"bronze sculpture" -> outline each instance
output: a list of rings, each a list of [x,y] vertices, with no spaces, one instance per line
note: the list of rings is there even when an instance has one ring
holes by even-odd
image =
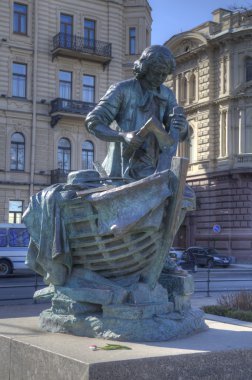
[[[104,165],[105,170],[109,176],[129,176],[135,179],[140,179],[152,174],[156,171],[157,167],[159,149],[155,137],[150,133],[143,139],[137,133],[140,129],[151,117],[155,117],[164,127],[165,131],[170,138],[166,145],[169,152],[170,161],[172,156],[176,154],[177,145],[179,140],[184,140],[188,134],[188,126],[183,111],[173,116],[173,110],[177,108],[177,103],[173,93],[170,89],[163,85],[163,83],[167,76],[172,73],[175,67],[175,61],[170,51],[165,46],[152,46],[144,50],[139,60],[135,62],[133,71],[135,75],[135,78],[112,85],[93,111],[89,113],[86,119],[86,123],[87,129],[101,139],[112,142],[106,159]],[[136,152],[133,156],[127,155],[125,150],[130,147]],[[108,126],[115,120],[117,122],[118,130],[114,130]],[[170,162],[166,162],[165,170],[170,167]],[[129,158],[132,160],[129,164]]]
[[[70,173],[67,184],[53,186],[34,196],[23,218],[32,236],[27,259],[28,265],[44,277],[48,287],[35,293],[36,298],[52,298],[52,308],[41,313],[41,324],[46,330],[72,333],[78,335],[104,337],[109,339],[138,341],[165,340],[206,328],[201,313],[190,310],[189,297],[193,290],[192,277],[168,275],[165,279],[160,275],[169,249],[187,210],[194,209],[195,200],[193,192],[185,183],[188,160],[174,157],[178,142],[187,138],[188,126],[182,109],[177,105],[173,92],[162,84],[167,76],[174,70],[175,63],[170,51],[162,46],[152,46],[145,50],[134,66],[135,78],[112,86],[86,119],[86,127],[99,138],[111,142],[108,154],[99,173],[93,170]],[[110,124],[115,121],[117,125],[113,129]]]

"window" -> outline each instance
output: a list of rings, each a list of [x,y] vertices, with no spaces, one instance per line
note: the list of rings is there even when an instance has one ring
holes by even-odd
[[[62,170],[63,172],[67,174],[70,171],[71,167],[71,144],[69,140],[65,138],[61,138],[59,141],[58,148],[58,168]]]
[[[182,79],[182,99],[180,100],[186,101],[187,99],[187,80],[184,76]]]
[[[146,30],[146,46],[149,46],[150,44],[150,32],[147,28]]]
[[[220,140],[220,155],[221,157],[225,157],[227,154],[227,112],[225,111],[224,110],[221,114],[221,123]]]
[[[82,145],[82,169],[93,169],[94,153],[94,147],[92,142],[87,140]]]
[[[196,138],[194,129],[190,126],[189,128],[190,138],[189,155],[189,162],[192,163],[196,162],[197,160],[197,151]]]
[[[251,81],[252,79],[252,58],[250,57],[249,56],[246,60],[245,64],[246,76],[246,81]]]
[[[130,29],[129,27],[129,54],[136,54],[136,29],[135,27],[131,27]]]
[[[65,14],[61,14],[60,17],[60,46],[64,48],[71,48],[73,44],[73,16]]]
[[[10,200],[9,203],[9,215],[8,222],[11,223],[21,223],[21,220],[23,212],[23,201],[19,200]]]
[[[226,93],[227,91],[227,60],[228,59],[224,58],[223,65],[223,93]]]
[[[84,102],[88,102],[93,103],[95,102],[95,77],[93,76],[87,75],[83,75],[83,88],[82,97]]]
[[[64,71],[60,70],[59,75],[59,94],[60,98],[67,99],[72,99],[72,72]]]
[[[244,149],[244,153],[252,153],[252,143],[251,145],[252,137],[252,107],[246,107],[245,114],[245,136]]]
[[[27,35],[27,5],[22,4],[18,3],[14,3],[14,5],[13,12],[14,10],[13,17],[13,32],[15,33]]]
[[[192,74],[190,78],[189,86],[190,92],[190,100],[191,102],[195,101],[196,97],[196,79],[195,74]]]
[[[26,98],[26,93],[27,73],[27,66],[26,64],[16,63],[14,62],[12,66],[12,73],[13,71],[12,78],[12,96],[24,98]]]
[[[7,237],[7,229],[5,228],[0,228],[0,247],[7,247],[8,240]]]
[[[27,228],[0,228],[0,247],[5,247],[9,246],[10,247],[27,247],[29,244],[30,236],[28,232]],[[10,202],[14,202],[16,201],[12,201]]]
[[[27,229],[25,228],[9,228],[8,234],[9,246],[12,247],[27,247],[29,244],[30,236]]]
[[[14,133],[12,136],[11,141],[11,145],[10,156],[11,154],[10,161],[11,161],[10,165],[10,169],[16,171],[24,171],[25,167],[25,143],[24,136],[20,133]]]
[[[84,46],[87,47],[94,48],[95,44],[95,22],[94,20],[86,19],[84,21]]]

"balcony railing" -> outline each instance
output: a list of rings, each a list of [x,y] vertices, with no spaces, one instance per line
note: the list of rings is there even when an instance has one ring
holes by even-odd
[[[248,153],[246,154],[240,154],[235,156],[235,163],[238,164],[250,164],[251,166],[252,162],[252,154]]]
[[[88,114],[95,106],[97,104],[75,100],[59,98],[57,98],[51,101],[51,126],[54,127],[57,123],[64,115],[65,114],[72,114],[78,116],[84,116]]]
[[[52,49],[53,58],[59,55],[70,56],[74,56],[79,58],[83,58],[96,61],[101,62],[105,64],[111,60],[111,43],[90,39],[86,39],[82,37],[74,35],[62,33],[61,32],[53,37],[53,51]]]

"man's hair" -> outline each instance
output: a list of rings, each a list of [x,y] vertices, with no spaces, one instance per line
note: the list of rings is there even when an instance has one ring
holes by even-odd
[[[146,48],[142,53],[138,61],[134,61],[133,72],[136,78],[139,79],[144,77],[147,71],[149,66],[153,66],[162,65],[167,66],[168,74],[171,74],[175,69],[176,65],[175,60],[172,53],[167,47],[160,45],[153,45]]]

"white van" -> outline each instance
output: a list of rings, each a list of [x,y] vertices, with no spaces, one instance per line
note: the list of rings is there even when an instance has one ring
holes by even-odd
[[[25,262],[25,260],[27,253],[30,236],[24,224],[18,224],[0,223],[0,276],[5,276],[9,274],[13,273],[13,270],[22,269],[27,269]]]

